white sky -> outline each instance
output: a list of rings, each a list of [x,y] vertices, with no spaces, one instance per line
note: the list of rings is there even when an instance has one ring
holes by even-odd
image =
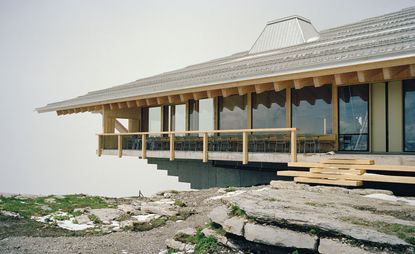
[[[0,192],[47,194],[83,193],[116,196],[137,195],[139,188],[146,195],[165,189],[187,189],[189,185],[177,182],[177,178],[166,175],[166,171],[159,171],[136,158],[96,157],[95,152],[97,142],[95,134],[101,131],[101,120],[99,116],[88,113],[57,117],[55,113],[37,114],[33,109],[48,103],[70,98],[95,90],[132,81],[137,79],[242,51],[248,50],[259,35],[267,21],[295,14],[309,18],[318,30],[329,28],[401,9],[415,4],[414,0],[361,0],[335,1],[331,0],[253,1],[232,0],[188,1],[106,1],[100,0],[42,1],[0,0],[0,129],[2,143],[0,147]]]

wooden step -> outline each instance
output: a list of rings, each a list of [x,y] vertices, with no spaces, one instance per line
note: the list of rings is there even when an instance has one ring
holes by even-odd
[[[346,168],[345,165],[333,164],[314,163],[312,162],[289,162],[288,165],[290,167],[295,167],[316,168],[330,168],[328,167],[337,168],[343,168],[362,169],[370,171],[381,171],[402,172],[415,172],[415,166],[392,165],[348,165]]]
[[[347,186],[354,187],[358,187],[363,185],[363,182],[361,181],[340,180],[318,179],[303,177],[295,177],[294,180],[295,182],[304,183],[324,184],[327,185]]]
[[[342,174],[344,173],[349,174],[360,175],[365,173],[366,171],[362,169],[346,169],[328,168],[310,168],[310,172],[313,173],[333,173]]]
[[[301,171],[279,171],[278,170],[277,175],[282,176],[301,177],[315,178],[326,179],[333,179],[352,180],[356,180],[354,179],[348,179],[355,176],[353,175],[341,174],[337,174],[317,173],[313,173]]]
[[[330,159],[324,159],[320,161],[320,163],[327,164],[337,164],[354,165],[371,165],[375,164],[374,161],[375,160],[361,159],[356,159],[338,158],[334,158]]]

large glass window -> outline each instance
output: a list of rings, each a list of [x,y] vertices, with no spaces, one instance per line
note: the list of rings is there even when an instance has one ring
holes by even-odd
[[[309,134],[332,134],[332,108],[331,103],[332,93],[332,89],[331,85],[326,85],[321,87],[305,87],[301,89],[292,89],[292,126],[300,129],[300,133]]]
[[[199,101],[191,100],[188,102],[189,108],[189,113],[188,118],[189,126],[189,130],[199,130]]]
[[[284,90],[279,92],[271,91],[266,92],[259,94],[254,93],[252,96],[252,128],[282,128],[286,127],[286,112],[285,108],[286,96],[286,91]]]
[[[149,132],[160,132],[161,130],[161,107],[153,107],[149,108]]]
[[[232,95],[228,97],[219,97],[219,130],[236,129],[243,129],[247,128],[247,96]]]
[[[198,126],[200,130],[214,130],[214,100],[213,98],[209,98],[207,99],[203,99],[199,100],[199,110],[198,117],[199,121]]]
[[[357,85],[341,87],[338,88],[339,106],[339,150],[346,151],[368,151],[369,143],[368,127],[369,113],[368,106],[369,108],[369,88],[367,84]]]
[[[415,152],[415,80],[406,80],[403,82],[404,100],[404,151],[409,152]]]
[[[178,105],[170,106],[172,112],[171,114],[172,118],[172,122],[171,126],[173,131],[185,131],[186,129],[186,106],[185,104],[182,104]]]

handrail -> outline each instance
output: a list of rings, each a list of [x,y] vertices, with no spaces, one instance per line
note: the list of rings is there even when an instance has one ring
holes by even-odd
[[[297,128],[263,128],[261,129],[246,129],[224,130],[205,130],[183,131],[171,131],[149,132],[141,132],[119,133],[104,133],[98,134],[98,156],[102,155],[103,146],[102,137],[107,136],[118,136],[118,140],[117,144],[118,150],[118,156],[122,158],[122,136],[142,136],[142,157],[144,160],[147,156],[147,145],[146,140],[148,135],[169,135],[170,151],[170,160],[174,160],[175,153],[174,149],[175,136],[179,134],[202,134],[203,140],[203,152],[203,162],[208,162],[208,145],[209,133],[215,134],[228,133],[241,133],[243,138],[242,141],[242,163],[247,165],[249,160],[248,155],[248,149],[249,135],[250,133],[277,132],[290,132],[290,139],[291,145],[290,152],[291,162],[296,162],[297,160]]]

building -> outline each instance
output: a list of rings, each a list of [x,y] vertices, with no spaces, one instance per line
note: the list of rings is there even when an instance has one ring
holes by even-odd
[[[153,163],[164,164],[197,162],[203,167],[226,166],[243,167],[247,165],[254,168],[269,164],[271,168],[284,167],[291,161],[315,162],[330,156],[326,152],[335,152],[337,158],[368,158],[382,164],[415,165],[415,57],[415,7],[318,32],[309,20],[299,16],[292,16],[268,22],[260,35],[250,50],[106,89],[91,92],[79,97],[51,104],[37,109],[40,113],[54,111],[61,115],[85,112],[102,113],[103,131],[98,137],[98,155],[134,156],[151,159]],[[116,119],[128,119],[128,126],[124,126]]]

